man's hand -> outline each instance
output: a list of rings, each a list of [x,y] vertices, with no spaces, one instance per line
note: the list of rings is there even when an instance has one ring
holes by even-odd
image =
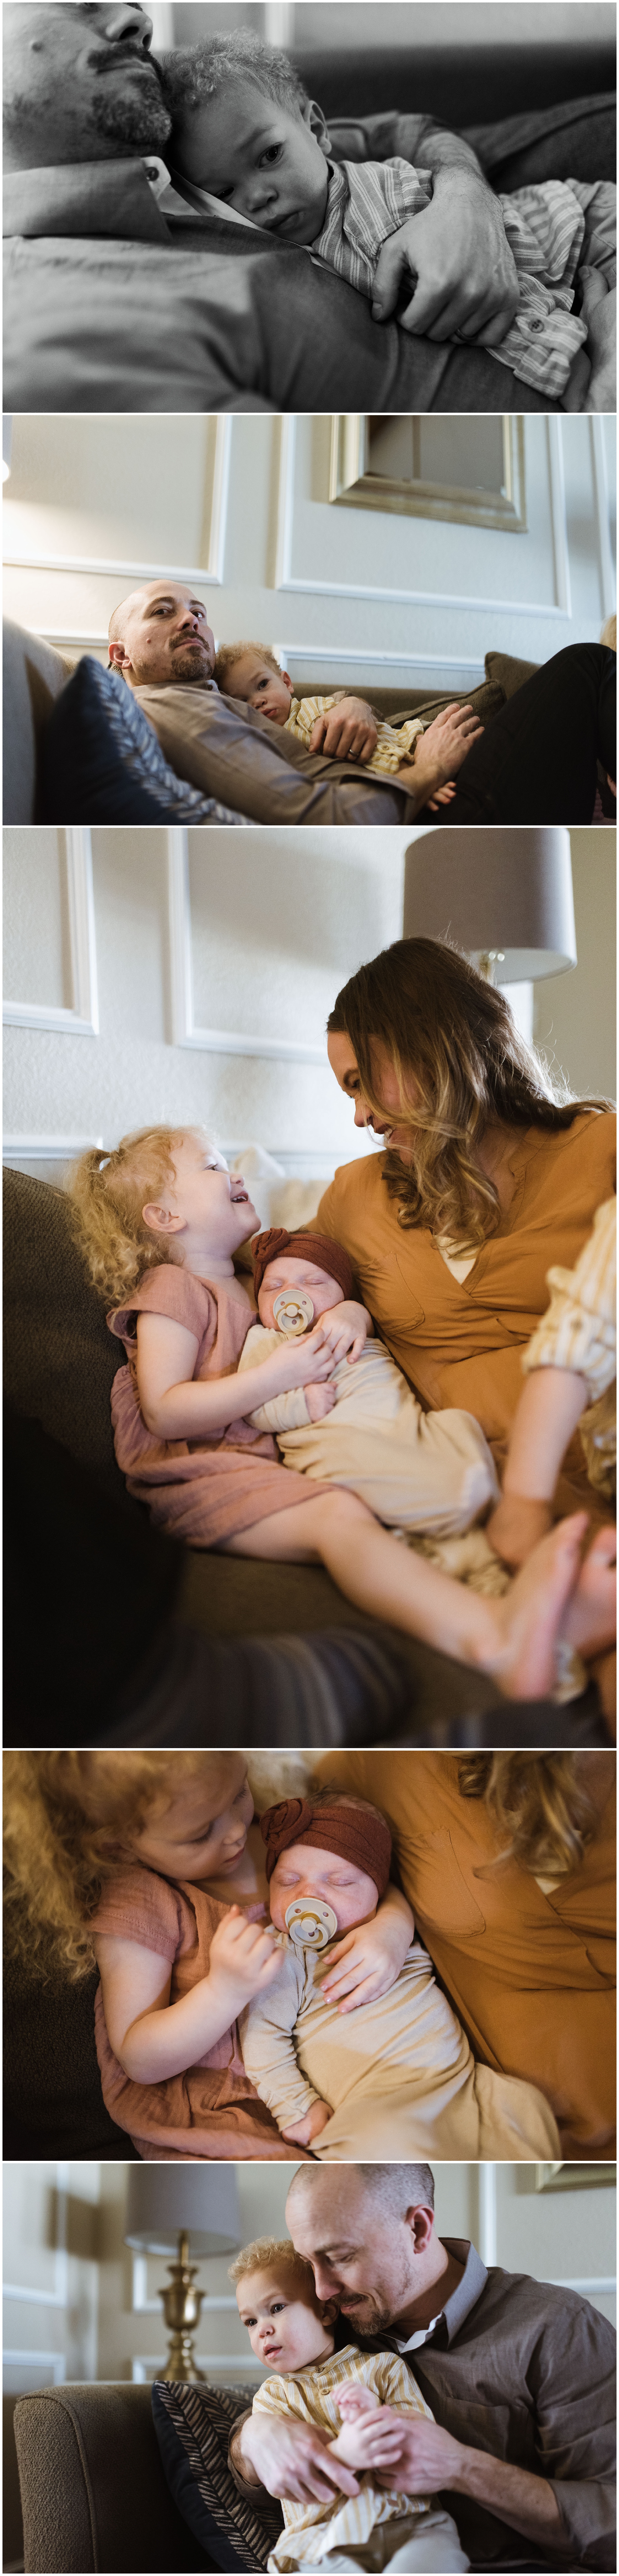
[[[368,1335],[372,1330],[370,1314],[361,1303],[353,1300],[344,1300],[331,1309],[323,1312],[320,1318],[320,1327],[332,1356],[332,1367],[347,1355],[352,1365],[362,1354]]]
[[[334,708],[316,719],[309,742],[309,752],[322,752],[329,757],[341,760],[348,758],[366,764],[371,758],[377,743],[377,727],[370,708],[364,701],[351,696],[340,700]]]
[[[412,2495],[423,2493],[438,2493],[444,2488],[457,2489],[466,2458],[465,2448],[438,2424],[421,2416],[399,2415],[396,2410],[389,2410],[393,2423],[399,2427],[400,2445],[398,2460],[398,2475],[403,2491]],[[376,2482],[382,2487],[389,2486],[389,2474],[381,2473]]]
[[[416,277],[415,292],[404,313],[397,316],[402,329],[440,342],[459,335],[487,346],[496,345],[507,332],[520,301],[517,274],[499,206],[482,175],[460,167],[434,172],[432,202],[421,214],[409,217],[403,226],[382,245],[375,273],[371,318],[382,323],[394,312],[405,275]]]
[[[323,2102],[315,2102],[310,2108],[302,2120],[284,2129],[281,2133],[287,2141],[304,2146],[311,2146],[313,2139],[323,2131],[332,2115],[332,2107]]]
[[[587,323],[587,352],[591,360],[591,373],[583,408],[588,412],[613,412],[616,405],[616,288],[609,288],[600,272],[585,268],[581,273],[582,297],[582,317]]]
[[[552,1526],[553,1515],[551,1505],[545,1501],[512,1494],[503,1494],[486,1526],[486,1535],[492,1548],[507,1566],[513,1568],[523,1564],[534,1548]]]
[[[327,2436],[308,2426],[279,2414],[275,2417],[259,2406],[233,2439],[230,2452],[236,2468],[250,2485],[262,2485],[271,2496],[292,2501],[330,2503],[337,2492],[356,2497],[359,2491],[358,2481],[344,2463],[333,2460]]]
[[[309,1385],[304,1389],[306,1403],[310,1420],[316,1422],[322,1419],[334,1408],[336,1401],[336,1393],[334,1388],[328,1383],[324,1385]]]
[[[417,740],[410,791],[418,796],[419,804],[430,803],[432,795],[461,768],[470,750],[481,737],[484,730],[470,706],[460,706],[454,702],[440,713]],[[403,777],[400,769],[398,781]]]
[[[408,1910],[395,1913],[382,1906],[377,1915],[347,1934],[330,1952],[323,1979],[320,1979],[320,1960],[315,1965],[325,2000],[334,2002],[342,2014],[351,2012],[363,2004],[375,2001],[391,1989],[399,1974],[414,1932],[414,1921]]]

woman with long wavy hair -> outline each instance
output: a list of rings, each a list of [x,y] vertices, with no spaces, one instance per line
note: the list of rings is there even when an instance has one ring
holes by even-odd
[[[320,1779],[380,1803],[392,1833],[394,1859],[421,1938],[468,2035],[476,2059],[537,2084],[554,2110],[565,2158],[609,2158],[615,2153],[615,1754],[611,1751],[493,1751],[466,1754],[382,1751],[335,1751],[319,1758]],[[348,2010],[354,2007],[354,1974],[344,1940],[332,1954],[329,1985]]]
[[[571,1098],[565,1085],[554,1086],[543,1061],[520,1037],[506,998],[449,945],[422,938],[399,941],[354,974],[338,996],[328,1022],[328,1056],[337,1081],[354,1106],[355,1126],[371,1129],[384,1148],[340,1168],[320,1204],[316,1225],[346,1247],[361,1297],[390,1352],[427,1409],[461,1406],[481,1423],[500,1475],[523,1382],[520,1358],[549,1300],[547,1273],[553,1264],[571,1270],[591,1232],[596,1210],[615,1189],[616,1124],[607,1102]],[[585,1563],[578,1587],[583,1621],[578,1635],[574,1600],[572,1639],[589,1658],[609,1645],[608,1534]],[[554,1497],[555,1518],[583,1508],[595,1524],[610,1518],[589,1480],[578,1432],[566,1452]]]

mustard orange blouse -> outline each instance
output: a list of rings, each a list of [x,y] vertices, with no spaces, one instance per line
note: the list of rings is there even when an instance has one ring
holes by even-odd
[[[523,1132],[510,1160],[516,1188],[496,1233],[481,1246],[466,1279],[460,1284],[448,1269],[429,1230],[403,1227],[398,1220],[398,1206],[385,1187],[383,1154],[373,1153],[339,1169],[319,1205],[316,1230],[342,1243],[350,1256],[363,1300],[392,1355],[428,1409],[460,1406],[474,1415],[498,1450],[505,1446],[522,1386],[521,1354],[550,1300],[546,1274],[553,1263],[572,1269],[591,1230],[596,1209],[615,1189],[616,1122],[612,1112],[578,1114],[569,1128],[552,1133],[535,1126]],[[582,1468],[580,1445],[574,1449],[574,1465]]]
[[[599,1829],[581,1864],[545,1896],[534,1875],[514,1860],[497,1866],[496,1832],[483,1799],[460,1795],[459,1756],[447,1752],[343,1751],[322,1756],[318,1775],[330,1785],[347,1788],[377,1805],[389,1823],[402,1886],[413,1909],[418,1930],[479,2060],[536,2084],[550,2102],[560,2129],[563,2153],[575,2158],[608,2157],[614,2154],[615,2098],[615,1858],[614,1797],[610,1797],[600,1819]]]

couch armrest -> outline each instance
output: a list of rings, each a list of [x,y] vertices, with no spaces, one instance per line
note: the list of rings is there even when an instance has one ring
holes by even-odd
[[[105,2571],[105,2576],[171,2576],[209,2566],[177,2512],[165,2482],[152,2420],[150,2387],[126,2383],[73,2384],[18,2399],[14,2420],[24,2524],[25,2569],[33,2576],[91,2576],[91,2571]]]
[[[4,773],[3,786],[3,819],[5,823],[26,824],[36,821],[37,769],[40,737],[55,699],[71,674],[73,666],[51,646],[9,620],[4,620],[3,636]]]

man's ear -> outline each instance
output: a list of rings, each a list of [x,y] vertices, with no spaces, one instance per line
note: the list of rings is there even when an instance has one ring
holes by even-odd
[[[120,642],[110,642],[108,647],[109,653],[109,661],[116,667],[129,667],[129,657],[126,653],[124,644]]]
[[[309,127],[321,149],[327,157],[331,150],[331,140],[322,110],[317,102],[308,99],[301,110],[303,120]]]
[[[170,1235],[183,1229],[185,1222],[180,1214],[174,1214],[161,1205],[147,1203],[142,1210],[142,1219],[147,1228],[157,1234]]]

